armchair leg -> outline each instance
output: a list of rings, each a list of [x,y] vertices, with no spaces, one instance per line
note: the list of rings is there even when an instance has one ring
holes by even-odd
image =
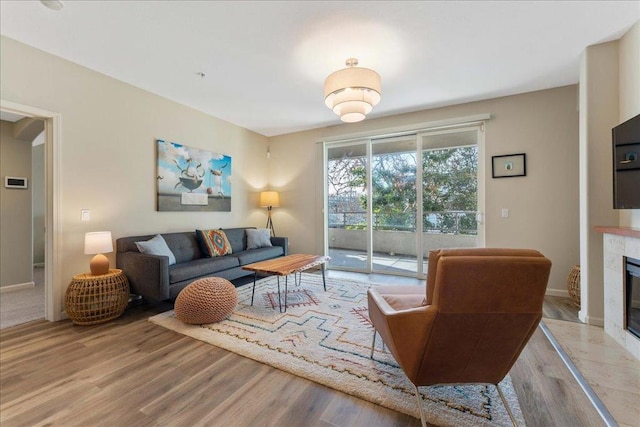
[[[373,359],[375,343],[376,339],[376,332],[375,327],[373,331],[373,336],[371,348],[370,358]]]
[[[426,423],[423,411],[422,401],[420,395],[418,387],[414,384],[414,388],[417,400],[417,403],[420,415],[421,423],[422,427],[426,427]]]
[[[509,405],[503,393],[499,384],[495,384],[498,391],[502,401],[507,411],[512,423],[514,427],[517,427],[518,425],[514,415],[511,410]]]

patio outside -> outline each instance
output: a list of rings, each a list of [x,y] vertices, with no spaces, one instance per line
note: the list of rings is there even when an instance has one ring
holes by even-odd
[[[422,257],[416,256],[416,236],[415,231],[381,230],[373,230],[373,242],[372,263],[373,271],[395,274],[415,274],[418,270],[418,263],[421,258],[423,263],[423,272],[426,272],[429,252],[436,249],[472,247],[477,247],[477,234],[459,234],[457,230],[453,232],[432,231],[423,233],[423,252]],[[329,231],[329,255],[332,260],[328,263],[330,268],[368,271],[366,244],[367,236],[366,231],[332,227]]]

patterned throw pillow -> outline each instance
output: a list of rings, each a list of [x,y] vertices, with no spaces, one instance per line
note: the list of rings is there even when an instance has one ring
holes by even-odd
[[[232,253],[232,248],[223,230],[215,230],[211,229],[209,230],[196,230],[196,234],[200,243],[203,252],[210,257],[223,256]]]

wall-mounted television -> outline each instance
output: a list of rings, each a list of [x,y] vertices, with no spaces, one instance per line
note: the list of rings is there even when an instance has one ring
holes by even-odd
[[[640,209],[640,114],[612,128],[613,152],[613,205],[614,209]]]

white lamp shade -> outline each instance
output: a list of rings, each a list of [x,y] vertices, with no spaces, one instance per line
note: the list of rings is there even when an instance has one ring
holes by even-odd
[[[324,86],[325,104],[335,113],[339,116],[343,122],[352,123],[364,120],[366,115],[372,111],[373,107],[379,103],[381,99],[381,80],[379,74],[372,70],[356,66],[358,62],[356,58],[349,58],[346,62],[348,68],[342,69],[331,74],[326,78]]]
[[[361,101],[347,101],[337,104],[334,108],[334,112],[339,115],[342,121],[350,123],[356,122],[364,120],[366,114],[368,114],[372,109],[370,105],[365,102]]]
[[[381,80],[379,74],[372,70],[360,67],[350,67],[335,72],[328,76],[325,82],[324,88],[325,100],[326,105],[331,109],[335,104],[333,101],[338,94],[349,89],[361,89],[370,93],[372,107],[376,105],[380,102],[381,96]]]
[[[87,254],[100,254],[112,252],[113,248],[111,232],[107,231],[102,231],[98,232],[90,232],[85,234],[84,253]]]
[[[260,207],[279,207],[279,193],[276,191],[265,191],[260,193]]]

